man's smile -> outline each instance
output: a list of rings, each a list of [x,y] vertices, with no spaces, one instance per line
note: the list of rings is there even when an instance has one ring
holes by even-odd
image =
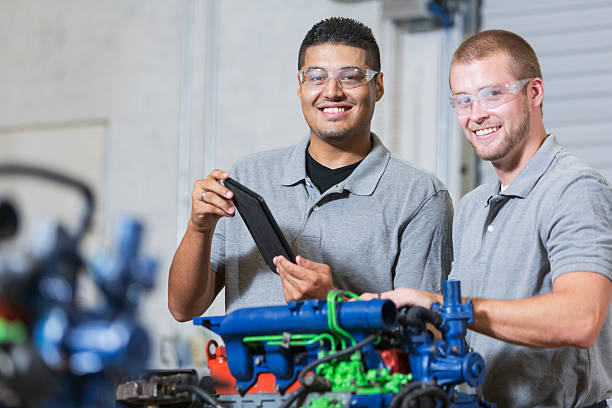
[[[333,103],[325,102],[316,105],[316,107],[326,118],[333,119],[338,119],[348,114],[349,111],[353,108],[354,104],[344,103]]]
[[[502,126],[500,125],[496,125],[498,126],[492,126],[482,127],[478,129],[470,129],[477,140],[486,140],[495,137]]]

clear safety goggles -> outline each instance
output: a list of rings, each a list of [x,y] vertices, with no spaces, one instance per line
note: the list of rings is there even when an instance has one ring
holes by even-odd
[[[509,83],[483,88],[476,93],[472,94],[457,94],[450,97],[450,103],[452,108],[460,115],[466,115],[470,113],[472,105],[475,100],[485,109],[490,109],[498,107],[510,100],[523,89],[526,84],[530,82],[533,78],[529,78]]]
[[[364,85],[373,79],[379,73],[380,72],[368,69],[362,69],[354,67],[348,67],[333,71],[329,71],[319,68],[312,68],[305,71],[299,71],[298,73],[300,82],[305,86],[312,89],[321,89],[327,86],[330,79],[335,78],[342,88],[343,89],[349,89]]]

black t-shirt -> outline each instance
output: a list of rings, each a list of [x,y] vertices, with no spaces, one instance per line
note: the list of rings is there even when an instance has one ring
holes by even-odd
[[[328,189],[346,179],[361,162],[361,161],[342,167],[335,169],[331,169],[324,166],[319,163],[306,151],[306,170],[308,175],[315,186],[319,189],[320,193],[324,193]]]

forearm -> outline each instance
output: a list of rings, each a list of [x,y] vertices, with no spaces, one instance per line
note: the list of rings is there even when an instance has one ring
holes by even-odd
[[[168,307],[174,318],[179,321],[185,321],[202,314],[210,305],[214,299],[215,293],[215,274],[210,269],[210,257],[213,231],[203,232],[193,227],[191,220],[190,220],[186,231],[173,259],[170,269],[168,287]]]
[[[468,326],[472,330],[508,342],[521,345],[536,347],[552,347],[569,346],[588,347],[587,341],[582,335],[596,326],[594,313],[584,307],[576,307],[571,299],[564,295],[552,294],[518,300],[500,300],[463,298],[462,301],[471,300],[474,305],[474,322]],[[443,297],[439,294],[407,288],[399,288],[393,291],[381,293],[381,297],[393,300],[398,307],[415,305],[429,308],[436,302],[443,305]],[[363,297],[369,299],[373,298],[370,293]],[[600,323],[596,332],[602,327]]]
[[[475,321],[469,328],[473,330],[504,341],[520,345],[535,347],[553,347],[571,346],[585,348],[590,347],[597,337],[605,317],[595,312],[589,304],[578,301],[570,291],[566,293],[554,293],[518,300],[505,300],[471,299],[474,303]]]

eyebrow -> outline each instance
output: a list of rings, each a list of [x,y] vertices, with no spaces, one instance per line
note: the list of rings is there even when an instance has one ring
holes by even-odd
[[[356,66],[345,66],[333,71],[335,71],[347,69],[357,69],[364,70],[364,71],[369,68],[363,68]],[[306,68],[305,71],[314,70],[319,70],[330,71],[325,68],[317,66],[313,66]]]
[[[488,88],[499,87],[503,87],[507,84],[505,83],[498,84],[500,83],[497,84],[487,85],[480,88],[475,92],[474,93],[477,93],[484,89]],[[465,92],[461,92],[453,93],[451,88],[452,95],[472,95],[473,93]]]

